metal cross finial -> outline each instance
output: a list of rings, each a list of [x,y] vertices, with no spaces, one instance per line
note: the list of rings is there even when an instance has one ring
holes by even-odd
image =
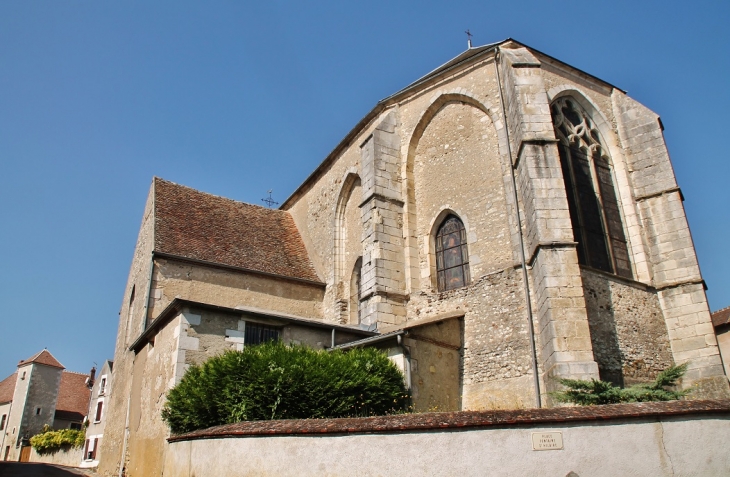
[[[471,34],[469,29],[468,28],[465,32],[468,38],[468,48],[471,49],[472,47],[472,43],[471,38],[473,35]]]
[[[273,200],[272,196],[271,195],[273,191],[274,190],[268,190],[269,197],[262,199],[261,200],[270,208],[274,205],[278,205],[279,203]]]

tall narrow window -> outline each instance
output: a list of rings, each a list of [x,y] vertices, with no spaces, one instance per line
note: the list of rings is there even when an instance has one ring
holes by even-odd
[[[103,405],[103,401],[98,401],[95,415],[94,422],[99,422],[101,421]]]
[[[362,312],[360,300],[362,296],[361,272],[362,266],[362,257],[359,257],[356,262],[353,269],[350,282],[350,298],[349,302],[350,320],[350,324],[359,324],[362,319]]]
[[[556,136],[559,142],[558,147],[573,231],[574,239],[578,244],[577,250],[579,263],[601,270],[630,278],[632,275],[626,240],[614,186],[608,153],[603,147],[600,135],[586,111],[574,100],[568,97],[561,97],[552,104],[551,111]]]
[[[469,260],[467,247],[466,230],[461,220],[456,216],[452,214],[444,219],[437,232],[435,242],[437,277],[438,291],[446,291],[462,287],[470,283]]]
[[[5,413],[0,419],[0,430],[4,430],[5,426],[5,424],[7,416]]]

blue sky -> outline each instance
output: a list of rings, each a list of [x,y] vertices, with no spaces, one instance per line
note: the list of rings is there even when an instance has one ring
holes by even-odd
[[[512,37],[616,85],[661,115],[677,178],[686,199],[685,205],[713,310],[730,305],[730,257],[727,246],[730,229],[730,158],[725,146],[730,94],[727,78],[730,71],[730,2],[613,1],[433,2],[225,2],[158,1],[154,2],[6,1],[0,3],[0,342],[0,379],[13,371],[17,362],[46,347],[70,370],[83,371],[112,357],[122,296],[148,188],[154,175],[212,193],[259,205],[269,188],[281,203],[376,103],[466,49],[465,29],[472,30],[475,46]]]

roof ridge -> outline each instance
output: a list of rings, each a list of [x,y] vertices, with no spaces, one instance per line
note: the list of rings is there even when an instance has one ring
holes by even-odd
[[[62,372],[64,373],[81,375],[84,376],[88,376],[89,374],[90,373],[85,373],[81,372],[71,371],[64,369]]]
[[[725,311],[730,309],[730,305],[727,306],[719,309],[712,312],[710,313],[713,314],[714,314]]]
[[[201,194],[231,202],[237,204],[249,206],[269,211],[283,212],[286,214],[290,215],[289,211],[277,208],[270,208],[259,205],[233,199],[220,195],[215,194],[208,192],[202,191],[189,186],[170,181],[157,176],[153,176],[154,181],[160,181],[168,184],[174,186],[190,190]]]

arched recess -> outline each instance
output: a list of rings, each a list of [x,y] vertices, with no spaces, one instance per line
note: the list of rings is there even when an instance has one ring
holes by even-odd
[[[334,284],[336,291],[335,300],[339,302],[341,320],[345,322],[349,320],[347,316],[350,276],[355,262],[362,253],[361,247],[362,231],[361,213],[359,207],[359,203],[361,199],[361,179],[355,170],[349,170],[343,180],[336,204],[334,234],[334,252],[333,269]]]
[[[432,255],[428,244],[432,242],[429,237],[424,222],[437,214],[429,212],[419,212],[417,202],[418,188],[423,184],[416,184],[416,165],[419,148],[428,129],[443,114],[449,114],[450,108],[457,107],[472,111],[481,116],[482,130],[488,132],[489,150],[484,150],[483,155],[489,157],[490,163],[496,167],[493,176],[499,183],[496,188],[501,191],[501,197],[495,205],[506,209],[508,200],[505,193],[509,191],[509,169],[511,165],[507,154],[505,134],[503,124],[495,109],[479,100],[473,95],[461,89],[457,91],[441,93],[434,98],[419,119],[408,142],[408,150],[405,163],[405,171],[406,225],[409,249],[418,251],[418,256],[409,255],[409,284],[411,290],[434,284]],[[504,248],[510,255],[507,266],[511,265],[513,260],[513,237],[517,230],[516,226],[510,222],[514,211],[507,209],[502,215],[506,224],[506,244]],[[439,205],[443,207],[450,202],[450,197],[444,197]],[[459,135],[459,125],[454,124],[453,135]],[[474,232],[470,229],[470,241],[477,239]],[[428,276],[429,280],[425,284],[421,280]]]

